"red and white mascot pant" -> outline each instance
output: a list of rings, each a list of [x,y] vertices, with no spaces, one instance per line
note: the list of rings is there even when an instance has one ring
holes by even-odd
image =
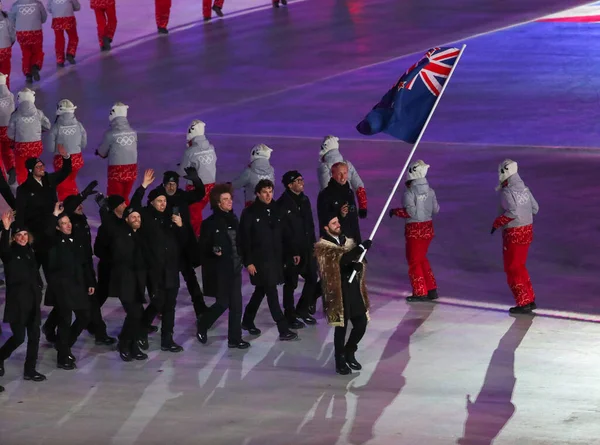
[[[200,201],[189,205],[190,221],[196,238],[199,238],[201,225],[203,220],[203,216],[202,214],[203,210],[210,201],[210,193],[213,188],[215,184],[211,183],[209,184],[205,184],[205,194],[204,198]],[[186,190],[194,190],[194,186],[189,184],[186,186]]]
[[[72,170],[71,172],[64,181],[57,185],[57,193],[59,201],[63,201],[67,196],[76,195],[79,193],[76,181],[77,174],[84,164],[82,153],[70,154],[70,156],[72,163]],[[56,155],[53,160],[54,171],[59,171],[63,165],[63,157],[60,155]]]
[[[114,195],[119,195],[124,199],[129,206],[129,197],[134,183],[137,178],[137,164],[130,164],[126,165],[108,165],[107,186],[107,196]]]

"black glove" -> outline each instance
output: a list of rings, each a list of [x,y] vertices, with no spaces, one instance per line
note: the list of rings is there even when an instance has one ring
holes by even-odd
[[[9,169],[7,173],[8,178],[7,181],[9,185],[13,185],[16,181],[16,170],[13,166],[13,168]]]
[[[101,193],[97,193],[97,194],[94,199],[100,209],[107,208],[107,198]]]
[[[353,262],[352,265],[353,270],[357,272],[358,273],[362,272],[363,268],[363,263],[359,262]]]
[[[80,194],[85,199],[89,196],[93,194],[97,194],[98,192],[93,189],[98,186],[98,181],[94,180],[90,182]]]
[[[371,248],[372,244],[372,240],[368,239],[363,241],[362,241],[361,245],[367,250]]]
[[[195,182],[199,181],[199,177],[197,171],[194,167],[188,167],[184,169],[185,173],[186,174],[182,177],[185,179]]]
[[[394,215],[394,209],[390,208],[388,212],[388,215],[391,219]]]
[[[492,236],[497,229],[494,227],[492,227],[490,234],[492,234]]]
[[[367,209],[359,209],[359,213],[358,211],[359,217],[360,219],[364,219],[367,218]]]

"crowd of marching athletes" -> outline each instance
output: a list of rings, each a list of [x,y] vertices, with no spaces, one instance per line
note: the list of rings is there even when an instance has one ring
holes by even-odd
[[[229,183],[216,183],[217,152],[205,135],[205,123],[195,119],[187,129],[187,144],[176,170],[164,172],[160,185],[149,189],[156,181],[154,170],[145,170],[140,186],[133,190],[138,174],[138,137],[128,120],[128,106],[117,101],[108,112],[109,126],[94,153],[108,160],[106,196],[96,191],[97,180],[79,191],[75,177],[83,164],[82,152],[88,144],[85,127],[76,118],[76,106],[66,98],[57,104],[54,124],[35,105],[35,93],[26,87],[18,93],[16,109],[4,75],[0,75],[0,102],[6,102],[1,121],[4,174],[0,174],[0,192],[12,210],[1,216],[0,257],[5,267],[6,287],[4,322],[10,324],[12,335],[0,349],[0,376],[4,375],[4,361],[28,338],[23,378],[34,381],[46,380],[36,367],[41,331],[56,348],[58,369],[73,370],[77,359],[72,350],[84,329],[94,336],[97,345],[116,345],[122,361],[146,360],[150,334],[158,332],[153,320],[161,314],[160,350],[177,354],[184,349],[173,340],[176,304],[182,274],[196,314],[196,339],[206,345],[208,329],[228,310],[228,347],[246,350],[250,345],[248,338],[262,334],[254,320],[265,295],[281,341],[297,340],[297,330],[317,324],[314,314],[321,296],[327,324],[334,326],[335,371],[343,375],[362,368],[355,355],[368,323],[370,307],[361,254],[371,248],[371,239],[362,240],[359,221],[368,215],[366,188],[355,166],[341,155],[338,137],[326,136],[319,149],[317,172],[320,188],[316,203],[318,227],[314,226],[311,200],[305,195],[303,174],[293,169],[281,175],[282,191],[274,201],[276,177],[270,160],[273,150],[262,143],[251,148],[249,164]],[[516,302],[510,313],[530,313],[536,306],[534,293],[525,265],[532,234],[533,215],[539,210],[536,200],[518,175],[516,162],[506,159],[498,168],[501,209],[491,231],[502,228],[505,272]],[[434,235],[432,217],[440,211],[436,195],[427,180],[429,165],[420,160],[409,165],[402,207],[389,210],[389,216],[404,217],[408,273],[413,292],[407,302],[430,302],[438,298],[437,284],[426,254]],[[118,340],[109,336],[101,310],[108,297],[118,297],[126,314]],[[93,241],[82,203],[94,194],[102,222]],[[255,289],[246,307],[242,309],[242,273],[245,268]],[[244,189],[245,207],[239,219],[233,211],[233,192]],[[54,172],[48,173],[41,158],[44,132],[46,149],[54,154]],[[40,330],[42,301],[52,309]],[[301,276],[305,281],[298,301],[293,297]],[[215,303],[207,307],[204,296],[216,297]],[[204,220],[203,211],[208,204],[213,213]],[[195,272],[202,266],[202,288]],[[9,183],[17,181],[16,198]],[[282,311],[278,290],[283,283]],[[40,266],[46,280],[45,296]],[[95,271],[93,255],[99,260]],[[356,271],[358,279],[349,280]]]
[[[57,67],[65,67],[65,62],[76,65],[76,56],[79,39],[75,14],[82,8],[78,0],[47,0],[47,7],[39,0],[15,0],[8,13],[4,11],[0,0],[0,73],[11,75],[12,47],[17,41],[22,51],[22,70],[28,84],[41,79],[40,72],[44,64],[43,39],[43,24],[48,20],[48,13],[52,16],[51,27],[55,35],[55,51]],[[101,51],[110,51],[117,26],[116,0],[90,0],[90,7],[94,12],[96,20],[98,40]],[[156,25],[159,34],[167,34],[172,0],[154,0]],[[211,20],[213,10],[219,18],[224,16],[222,10],[225,0],[202,0],[203,17],[205,21]],[[273,8],[279,8],[280,4],[287,5],[287,0],[272,0]],[[5,81],[10,86],[10,77]]]

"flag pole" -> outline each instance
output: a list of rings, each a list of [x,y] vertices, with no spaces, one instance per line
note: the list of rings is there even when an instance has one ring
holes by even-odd
[[[454,72],[466,47],[464,43],[451,70],[446,81],[443,86],[423,127],[408,157],[400,174],[397,179],[395,184],[369,237],[369,239],[373,239],[386,213],[407,169],[427,127],[446,88],[449,83]],[[363,250],[359,259],[359,262],[363,260],[367,251]],[[356,271],[353,272],[348,282],[351,283],[356,275]]]

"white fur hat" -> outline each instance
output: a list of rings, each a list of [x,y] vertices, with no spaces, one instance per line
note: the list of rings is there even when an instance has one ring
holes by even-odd
[[[6,74],[0,73],[0,85],[6,85],[8,76]]]
[[[339,149],[339,138],[331,135],[327,135],[324,139],[322,143],[320,152],[319,153],[320,158],[330,151],[335,149]]]
[[[272,151],[273,151],[271,148],[264,144],[258,144],[253,147],[251,151],[251,161],[255,161],[253,160],[260,158],[270,159]]]
[[[205,125],[206,125],[203,121],[199,120],[194,120],[190,125],[188,128],[187,137],[187,142],[191,141],[194,137],[199,136],[203,136],[205,133]]]
[[[109,121],[112,121],[114,118],[119,117],[127,117],[128,110],[129,106],[124,104],[121,102],[116,102],[113,106],[110,112],[109,117]]]
[[[74,113],[77,108],[71,101],[67,99],[62,99],[64,100],[59,101],[57,105],[57,108],[56,115],[61,115],[69,113]]]
[[[29,88],[25,88],[19,92],[17,96],[17,97],[19,103],[27,101],[34,103],[35,103],[35,92]]]
[[[506,159],[501,163],[499,164],[498,169],[499,180],[499,184],[496,190],[499,190],[501,187],[503,182],[518,172],[518,164],[514,161],[510,159]]]
[[[416,179],[425,178],[429,169],[430,165],[426,164],[423,160],[419,160],[412,163],[409,167],[407,177],[408,180],[412,180]]]

